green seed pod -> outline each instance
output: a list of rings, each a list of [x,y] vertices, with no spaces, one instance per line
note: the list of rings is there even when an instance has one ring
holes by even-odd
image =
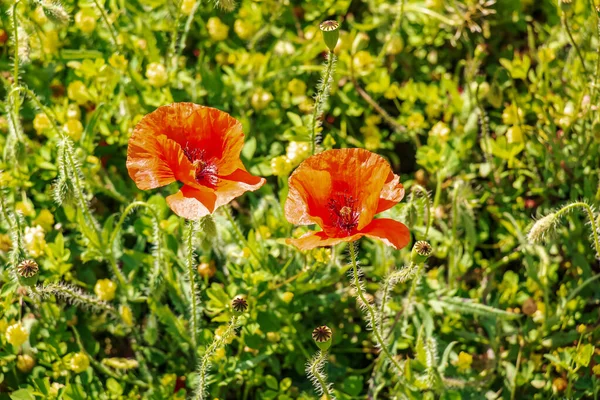
[[[433,251],[432,246],[428,242],[424,241],[417,241],[414,245],[411,254],[411,261],[416,264],[420,264],[426,261],[431,255]]]
[[[329,20],[321,23],[320,28],[323,34],[323,38],[327,47],[333,52],[337,44],[339,37],[339,23],[333,20]]]
[[[312,333],[312,337],[315,342],[321,351],[327,351],[331,345],[332,340],[332,332],[330,328],[324,325],[318,327],[314,329]]]
[[[39,277],[38,273],[39,269],[38,263],[31,259],[25,259],[18,264],[17,269],[17,273],[19,277],[19,281],[25,286],[34,286],[37,282]]]
[[[238,296],[237,297],[233,299],[231,304],[232,308],[233,311],[236,316],[240,316],[245,312],[246,312],[248,308],[248,304],[246,300],[242,297]]]
[[[560,7],[562,11],[567,11],[571,9],[572,4],[572,0],[558,0],[559,2]]]

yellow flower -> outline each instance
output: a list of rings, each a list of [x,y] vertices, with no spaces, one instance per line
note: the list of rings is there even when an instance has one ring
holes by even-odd
[[[41,37],[41,43],[42,51],[46,54],[51,54],[55,53],[58,49],[61,42],[58,35],[57,31],[53,30],[49,30],[44,33]]]
[[[207,28],[210,38],[214,41],[222,41],[228,38],[229,27],[221,22],[221,20],[217,17],[210,17],[207,22]]]
[[[411,130],[416,130],[423,129],[425,126],[425,119],[423,115],[419,113],[412,113],[407,119],[406,124],[408,129]]]
[[[67,121],[63,127],[64,132],[68,135],[75,141],[79,141],[82,135],[84,128],[82,124],[79,120],[73,119],[71,119]]]
[[[399,85],[395,82],[388,87],[384,93],[384,97],[387,99],[395,99],[399,97],[401,93],[401,90]]]
[[[26,250],[31,256],[35,258],[41,256],[44,252],[46,245],[45,236],[44,231],[41,226],[37,225],[34,227],[26,227],[25,230],[24,238],[23,238]]]
[[[151,86],[157,87],[161,87],[165,85],[168,81],[168,75],[165,66],[159,63],[150,63],[146,70],[146,76]]]
[[[45,14],[42,6],[38,6],[34,11],[32,14],[32,19],[37,23],[40,25],[44,25],[48,20],[47,16]]]
[[[29,335],[25,328],[23,327],[21,323],[15,323],[7,328],[5,335],[6,335],[6,339],[8,343],[15,347],[19,347],[27,341]]]
[[[222,347],[221,347],[216,350],[215,351],[213,356],[214,360],[219,360],[225,358],[226,354],[225,349]]]
[[[87,370],[90,364],[88,356],[84,352],[80,352],[74,354],[71,358],[69,363],[69,367],[73,372],[77,373],[81,373]]]
[[[251,104],[254,109],[258,111],[262,110],[267,107],[274,97],[268,92],[262,89],[259,89],[253,93],[251,100]]]
[[[371,54],[371,53],[367,51],[361,50],[355,54],[353,60],[352,59],[353,67],[359,75],[366,75],[373,71],[375,67],[375,60]]]
[[[137,360],[133,359],[123,358],[107,358],[102,360],[102,364],[103,364],[115,369],[125,370],[130,369],[137,368],[138,364]]]
[[[324,263],[328,263],[331,259],[331,249],[329,248],[318,248],[314,250],[313,251],[313,256],[316,262],[326,264]]]
[[[76,104],[69,104],[67,108],[67,114],[66,112],[67,119],[72,119],[79,120],[81,117],[81,112],[79,106]]]
[[[193,9],[196,0],[183,0],[181,3],[181,12],[185,15],[190,15]]]
[[[286,151],[286,155],[292,164],[296,165],[298,164],[310,156],[310,147],[308,142],[297,142],[293,141],[288,144]]]
[[[82,105],[86,104],[90,100],[90,96],[86,86],[83,82],[79,81],[74,81],[69,84],[67,90],[67,94],[70,99],[75,101],[77,104]]]
[[[115,53],[109,58],[108,63],[114,68],[118,70],[123,71],[126,69],[128,62],[126,58],[122,55]]]
[[[396,55],[400,53],[404,48],[404,43],[402,39],[399,35],[394,35],[389,41],[387,44],[386,49],[386,54],[391,55]]]
[[[249,40],[254,34],[256,30],[254,24],[250,22],[241,19],[237,19],[234,23],[234,30],[240,39],[245,40]]]
[[[506,135],[507,143],[511,144],[513,143],[517,144],[523,142],[523,136],[521,127],[520,127],[516,125],[511,127],[507,130]]]
[[[461,351],[458,356],[458,358],[455,364],[460,372],[464,372],[468,371],[471,367],[473,359],[473,356],[467,353]]]
[[[94,291],[99,299],[105,301],[110,301],[114,299],[117,286],[114,282],[108,279],[100,279],[95,283]]]
[[[130,327],[134,325],[133,316],[131,309],[127,306],[121,305],[119,308],[119,313],[122,320],[126,325]]]
[[[522,120],[523,116],[523,110],[512,104],[504,109],[502,116],[503,123],[506,125],[513,125],[517,124]]]
[[[38,225],[40,226],[47,232],[51,231],[54,224],[54,217],[52,213],[47,209],[42,209],[34,220],[33,223],[34,225]]]
[[[89,8],[84,8],[78,12],[75,16],[75,23],[76,27],[84,33],[88,34],[94,31],[96,27],[96,23],[97,19],[96,15],[93,9]]]
[[[450,133],[450,129],[444,122],[440,121],[439,121],[432,127],[429,133],[431,137],[432,136],[444,141],[448,140]]]
[[[27,201],[21,201],[17,202],[15,206],[16,210],[17,211],[23,214],[23,216],[27,216],[27,217],[35,215],[35,210],[33,205],[30,201],[26,200]]]
[[[294,78],[288,82],[287,89],[291,94],[297,96],[304,95],[306,92],[307,87],[305,83],[301,80]]]
[[[274,157],[271,161],[271,168],[274,176],[286,176],[290,173],[293,168],[293,166],[291,162],[286,156],[282,155],[283,156]]]
[[[285,303],[289,303],[293,300],[294,296],[295,295],[291,292],[284,292],[282,295],[282,299]]]
[[[35,365],[35,360],[28,354],[18,355],[16,365],[20,372],[27,373],[31,371]]]
[[[10,237],[8,234],[0,234],[0,251],[4,252],[8,252],[11,248],[12,244]]]

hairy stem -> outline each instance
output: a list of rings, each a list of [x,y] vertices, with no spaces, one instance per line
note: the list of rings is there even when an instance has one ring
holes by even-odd
[[[327,358],[327,352],[319,350],[313,358],[309,362],[307,366],[307,372],[309,376],[314,378],[314,383],[316,387],[317,392],[323,396],[328,400],[331,400],[332,398],[329,387],[326,381],[326,377],[322,370],[324,367],[325,361]]]
[[[228,220],[232,226],[235,234],[240,242],[244,247],[249,249],[250,252],[257,261],[262,264],[262,258],[258,254],[254,248],[250,246],[246,238],[241,231],[234,218],[229,207],[225,207],[224,212]]]
[[[330,50],[327,56],[327,62],[321,82],[318,88],[310,124],[310,146],[311,154],[315,154],[317,147],[317,143],[318,135],[317,130],[320,124],[319,121],[323,113],[325,100],[328,96],[330,89],[330,84],[332,80],[332,76],[336,57],[334,53]]]
[[[190,298],[191,314],[190,324],[191,339],[194,357],[196,356],[197,346],[198,314],[197,305],[198,301],[196,279],[195,280],[194,257],[194,249],[193,242],[195,231],[195,222],[189,222],[185,233],[186,257],[185,263],[187,271],[191,294]]]
[[[194,398],[197,400],[203,400],[207,399],[207,376],[211,364],[210,360],[216,351],[218,349],[226,345],[227,343],[234,334],[238,323],[238,317],[232,317],[228,326],[224,333],[219,336],[215,336],[212,342],[206,350],[199,363],[198,370],[199,379]]]
[[[403,369],[390,353],[382,337],[379,329],[377,329],[377,318],[374,310],[372,306],[366,298],[363,290],[357,263],[357,256],[354,242],[349,244],[351,261],[353,273],[354,285],[356,289],[358,297],[363,304],[367,312],[371,327],[377,342],[384,354],[395,367],[398,373],[401,373]]]
[[[568,205],[562,208],[556,213],[555,218],[558,218],[569,211],[576,207],[582,208],[586,211],[592,231],[594,244],[596,252],[596,257],[600,258],[600,239],[598,233],[598,229],[593,210],[590,205],[584,202],[576,202]]]

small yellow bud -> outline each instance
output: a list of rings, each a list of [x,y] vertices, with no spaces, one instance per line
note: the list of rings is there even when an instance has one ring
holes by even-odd
[[[27,373],[31,371],[35,365],[35,361],[33,357],[28,354],[18,355],[16,365],[20,372]]]
[[[190,15],[193,9],[196,2],[196,0],[183,0],[181,3],[181,12],[185,15]]]
[[[157,87],[161,87],[165,85],[168,81],[168,75],[165,66],[159,63],[150,63],[146,70],[146,76],[151,86]]]
[[[292,95],[298,96],[306,94],[307,85],[301,80],[294,78],[288,82],[287,89]]]
[[[271,167],[273,175],[278,176],[285,176],[289,174],[293,168],[293,164],[291,162],[287,157],[282,155],[283,156],[274,157],[271,161]]]
[[[211,40],[216,41],[222,41],[228,38],[229,27],[221,22],[221,20],[217,17],[210,17],[207,22],[207,29]]]
[[[82,105],[86,104],[90,100],[90,96],[88,92],[87,88],[83,82],[79,81],[74,81],[69,84],[67,88],[67,94],[70,99],[74,100],[77,104]]]
[[[75,23],[76,27],[84,33],[88,34],[92,32],[96,29],[97,18],[95,13],[93,9],[89,8],[86,8],[79,11],[75,16]]]
[[[72,140],[76,142],[80,140],[83,132],[84,128],[82,124],[79,120],[73,119],[69,119],[65,124],[63,127],[64,132],[71,137]]]
[[[234,30],[240,39],[245,40],[249,40],[255,33],[256,29],[253,23],[241,19],[237,19],[234,23]]]
[[[115,53],[108,60],[110,65],[114,68],[118,70],[123,71],[125,70],[128,64],[128,62],[126,58],[122,55]]]
[[[258,90],[254,92],[251,98],[251,105],[256,111],[260,111],[264,109],[269,105],[273,98],[272,94],[262,89],[258,89]]]
[[[38,113],[34,118],[33,122],[33,126],[37,134],[40,135],[45,132],[51,129],[52,125],[50,120],[45,113]]]
[[[114,282],[108,279],[100,279],[95,283],[94,291],[99,299],[105,301],[110,301],[114,299],[117,286]]]
[[[458,356],[458,358],[455,364],[460,372],[464,372],[468,371],[471,367],[473,359],[473,356],[467,353],[461,351]]]
[[[289,303],[293,300],[294,296],[294,293],[290,292],[284,292],[282,295],[282,299],[285,303]]]
[[[5,332],[7,342],[15,347],[19,347],[26,342],[29,336],[28,332],[24,328],[21,323],[15,323],[7,328],[6,333]]]

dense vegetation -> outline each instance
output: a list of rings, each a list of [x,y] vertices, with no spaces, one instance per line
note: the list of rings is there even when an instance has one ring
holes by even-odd
[[[1,0],[0,5],[0,146],[3,150],[0,165],[0,399],[307,399],[312,398],[363,399],[598,399],[600,392],[600,216],[595,207],[600,201],[600,24],[598,0],[365,0],[239,0],[64,0]],[[250,172],[237,180],[245,189],[201,215],[173,204],[182,183],[143,186],[135,173],[155,173],[133,168],[132,132],[179,132],[178,120],[164,120],[155,131],[140,127],[158,107],[182,101],[220,109],[239,121],[245,136],[237,166]],[[354,189],[368,191],[388,164],[404,186],[380,190],[375,202],[396,196],[378,217],[396,221],[396,228],[349,243],[307,249],[297,240],[312,229],[285,201],[303,193],[289,175],[300,177],[317,154],[370,154],[329,149],[366,148],[381,170],[338,164],[325,176],[356,176]],[[346,206],[327,205],[337,219],[336,238],[361,226],[353,210],[359,200],[344,198]],[[212,165],[180,143],[197,182],[214,179]],[[316,197],[327,182],[315,179],[306,189]]]

